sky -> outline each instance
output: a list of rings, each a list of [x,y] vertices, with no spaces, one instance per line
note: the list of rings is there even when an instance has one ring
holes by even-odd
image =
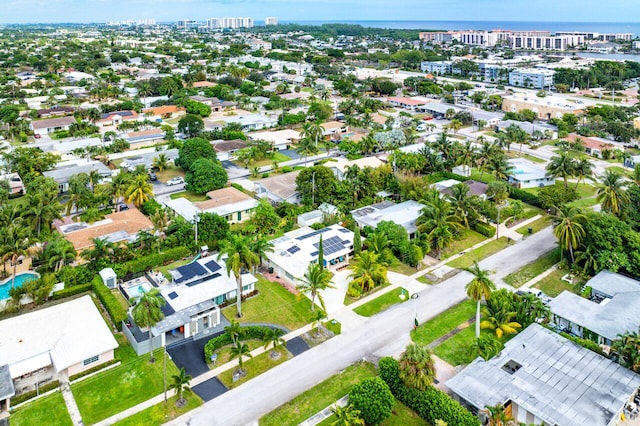
[[[239,16],[253,17],[257,21],[262,21],[267,16],[275,16],[281,21],[330,20],[415,20],[435,21],[439,20],[472,21],[611,22],[634,22],[640,15],[640,0],[521,0],[0,0],[0,23],[61,22],[105,22],[111,20],[154,18],[159,22],[174,21],[181,19],[205,20],[210,17]]]

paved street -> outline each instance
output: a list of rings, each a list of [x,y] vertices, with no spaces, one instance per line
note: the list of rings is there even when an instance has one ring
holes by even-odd
[[[409,333],[413,325],[414,303],[417,303],[417,314],[419,322],[424,322],[465,299],[465,286],[471,279],[470,273],[462,272],[436,286],[426,286],[417,301],[396,305],[384,312],[367,319],[361,319],[358,327],[343,327],[344,333],[272,369],[241,386],[227,392],[197,409],[169,423],[173,425],[244,425],[255,421],[263,415],[351,364],[366,357],[398,354],[409,341]],[[483,268],[494,271],[493,277],[500,280],[505,276],[537,258],[555,246],[555,239],[548,228],[486,259],[480,263]],[[348,319],[350,315],[337,313],[336,317]]]

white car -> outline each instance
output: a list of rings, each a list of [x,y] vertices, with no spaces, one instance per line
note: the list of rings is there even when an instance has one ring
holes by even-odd
[[[182,177],[178,176],[175,177],[171,179],[166,182],[166,185],[170,186],[182,184],[184,183],[184,179]]]
[[[421,132],[426,131],[426,125],[424,124],[418,124],[416,128],[416,132],[417,131]]]

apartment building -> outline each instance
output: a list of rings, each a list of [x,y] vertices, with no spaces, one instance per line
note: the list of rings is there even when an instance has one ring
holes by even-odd
[[[564,35],[560,36],[542,35],[533,36],[515,35],[511,35],[509,38],[509,44],[514,49],[547,50],[566,50],[570,48],[580,46],[585,43],[585,37],[581,35]]]
[[[453,61],[438,61],[434,62],[430,61],[425,61],[421,63],[421,70],[426,73],[436,74],[440,75],[447,74],[452,74],[452,67]]]
[[[177,28],[186,30],[189,29],[194,29],[198,27],[198,21],[192,20],[179,20],[177,23]]]
[[[520,69],[509,72],[509,84],[513,86],[527,87],[531,88],[542,89],[551,87],[554,81],[553,79],[555,72],[554,70],[544,69]]]
[[[276,25],[278,25],[278,19],[275,17],[266,17],[264,21],[265,22],[265,26]]]
[[[211,18],[207,20],[207,27],[211,29],[230,29],[247,28],[251,28],[254,26],[254,22],[253,18],[249,17],[224,17],[220,18]]]

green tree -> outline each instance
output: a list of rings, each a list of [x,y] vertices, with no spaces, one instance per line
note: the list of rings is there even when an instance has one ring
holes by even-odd
[[[249,270],[259,262],[259,256],[251,250],[251,243],[247,237],[237,234],[231,234],[228,239],[221,242],[218,258],[226,257],[225,261],[227,274],[233,273],[236,279],[237,287],[237,317],[241,319],[242,315],[241,302],[242,304],[242,270]]]
[[[230,324],[224,327],[224,331],[229,335],[234,343],[238,341],[238,339],[244,336],[244,330],[239,322],[233,319],[230,322]]]
[[[568,151],[562,151],[560,155],[551,157],[550,162],[546,165],[547,176],[554,178],[562,177],[564,181],[564,186],[568,187],[568,178],[573,177],[576,169],[576,163]]]
[[[302,198],[302,202],[306,205],[315,205],[332,202],[334,197],[338,181],[333,172],[328,167],[322,166],[314,166],[302,170],[296,178],[296,186]]]
[[[280,225],[281,219],[267,198],[261,198],[258,204],[252,212],[251,215],[250,222],[254,227],[257,233],[263,235],[267,235],[276,231]]]
[[[362,251],[362,241],[359,227],[356,226],[354,233],[353,247],[354,249],[354,255],[359,255]]]
[[[473,266],[464,270],[472,274],[473,278],[466,286],[467,295],[477,303],[475,329],[476,339],[480,338],[480,306],[483,299],[487,300],[491,297],[491,293],[495,288],[495,284],[489,279],[489,271],[481,269],[477,261],[474,261]]]
[[[324,268],[318,263],[310,263],[305,274],[303,279],[297,279],[301,282],[296,288],[302,293],[310,292],[311,298],[311,310],[315,311],[315,302],[316,296],[320,303],[322,310],[326,310],[324,300],[320,292],[330,288],[335,288],[335,286],[330,283],[333,275],[330,271]]]
[[[515,321],[516,312],[510,310],[511,306],[505,304],[497,306],[495,304],[490,307],[487,304],[483,309],[483,320],[480,324],[480,328],[493,330],[498,338],[502,338],[503,334],[514,334],[523,326]]]
[[[185,367],[181,367],[177,375],[172,375],[172,380],[171,389],[175,389],[178,399],[175,406],[182,407],[186,404],[186,400],[183,396],[191,392],[190,383],[192,376],[186,373]]]
[[[167,155],[168,154],[161,153],[156,157],[154,159],[152,165],[156,168],[161,172],[162,172],[167,169],[170,165],[171,161]]]
[[[503,346],[501,342],[496,339],[491,335],[482,335],[474,341],[473,348],[477,354],[477,355],[481,357],[486,361],[493,357],[500,351]]]
[[[146,175],[139,175],[132,181],[126,191],[125,195],[127,202],[132,202],[138,209],[147,201],[148,201],[153,194],[153,190],[152,186],[149,182]]]
[[[362,419],[369,425],[376,425],[388,418],[391,414],[395,400],[387,384],[379,377],[370,377],[353,386],[349,394],[349,401],[356,410],[360,411]]]
[[[244,358],[253,358],[250,352],[251,352],[247,344],[239,341],[236,341],[234,345],[230,349],[230,359],[238,358],[238,366],[239,370],[243,370],[243,364]]]
[[[208,243],[212,247],[217,247],[220,241],[222,241],[227,238],[230,228],[228,221],[224,218],[214,213],[204,212],[199,215],[198,229],[199,239]]]
[[[155,362],[153,351],[152,338],[152,327],[165,318],[161,308],[167,303],[157,288],[153,288],[137,297],[132,298],[131,302],[135,304],[132,310],[132,316],[134,321],[139,327],[148,328],[148,333],[150,360],[151,363]]]
[[[179,151],[179,156],[175,161],[177,165],[187,171],[191,170],[192,164],[199,159],[208,159],[213,161],[217,161],[217,157],[215,152],[209,141],[201,138],[193,138],[185,141],[185,142]]]
[[[401,379],[407,387],[424,390],[433,383],[436,374],[435,369],[435,364],[432,358],[432,354],[426,347],[413,343],[406,347],[399,361],[399,375]]]
[[[584,229],[581,223],[587,219],[580,210],[574,207],[561,206],[555,208],[556,214],[552,215],[554,226],[554,234],[558,239],[560,245],[565,251],[569,251],[571,258],[571,262],[575,263],[574,253],[574,249],[578,248],[585,235]]]
[[[270,328],[265,334],[263,339],[265,351],[270,345],[272,349],[271,355],[276,357],[276,354],[279,354],[278,349],[283,347],[286,343],[285,339],[281,336],[284,336],[284,330],[277,328]]]
[[[12,272],[11,289],[15,288],[15,281],[17,264],[20,257],[28,257],[36,251],[32,247],[33,240],[30,237],[30,230],[23,225],[22,221],[18,219],[13,222],[8,226],[0,230],[0,253],[3,253],[2,258],[3,262],[9,261],[12,266]]]
[[[622,175],[614,171],[609,170],[605,170],[597,189],[596,198],[597,202],[601,203],[602,209],[604,211],[619,216],[624,207],[624,205],[630,201],[626,189],[627,184],[623,179]]]
[[[331,411],[335,419],[331,424],[331,426],[365,426],[364,420],[360,418],[360,411],[355,409],[351,403],[343,407],[336,405],[331,407]]]
[[[188,138],[194,138],[200,135],[204,131],[205,127],[204,121],[200,116],[192,114],[187,114],[180,119],[178,123],[178,128],[179,132],[183,134]]]
[[[204,194],[208,192],[222,188],[227,183],[228,177],[226,170],[218,163],[213,160],[205,158],[194,160],[186,174],[185,179],[186,184],[185,189],[198,194]]]
[[[358,296],[365,292],[367,292],[373,288],[382,285],[387,282],[387,270],[385,266],[379,262],[379,255],[367,250],[356,256],[354,258],[350,265],[352,271],[348,277],[352,280],[349,286],[349,293],[353,296]]]

